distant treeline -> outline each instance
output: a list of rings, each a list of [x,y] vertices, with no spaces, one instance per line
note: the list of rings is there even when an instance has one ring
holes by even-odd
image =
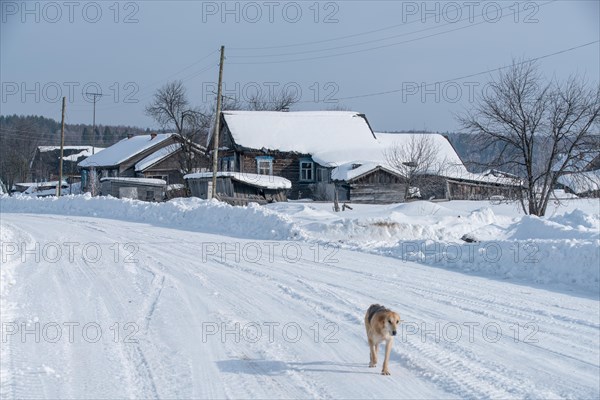
[[[12,142],[16,140],[23,143],[29,143],[34,142],[38,145],[60,145],[60,122],[52,119],[39,116],[25,116],[11,115],[9,116],[0,116],[0,137],[3,143]],[[65,124],[65,145],[90,145],[94,144],[99,147],[106,147],[111,145],[130,134],[141,134],[148,131],[141,128],[126,126],[97,125],[94,132],[92,125],[82,124]]]
[[[0,116],[0,180],[10,188],[14,182],[24,182],[28,178],[31,162],[38,146],[51,146],[60,145],[61,128],[60,123],[52,119],[39,116],[19,116],[15,115],[5,116]],[[91,125],[79,124],[65,124],[65,145],[93,145],[97,147],[108,147],[130,134],[137,135],[149,131],[136,127],[100,125],[96,126],[95,133]]]

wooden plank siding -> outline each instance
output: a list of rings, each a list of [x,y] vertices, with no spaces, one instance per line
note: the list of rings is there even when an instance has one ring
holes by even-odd
[[[355,203],[373,203],[386,204],[399,202],[403,202],[406,185],[403,178],[381,169],[377,169],[372,172],[350,181],[348,185],[348,201]]]
[[[522,189],[517,186],[509,186],[471,182],[447,179],[447,198],[450,200],[485,200],[490,199],[491,196],[503,196],[507,199],[517,199]]]
[[[135,192],[135,199],[146,201],[160,202],[164,200],[165,192],[165,185],[152,185],[134,182],[118,181],[109,180],[101,182],[101,195],[110,195],[117,198],[122,198],[123,189],[127,190],[131,192]],[[126,198],[132,198],[131,196]]]
[[[179,159],[180,151],[177,151],[165,159],[146,169],[142,172],[137,172],[144,177],[150,178],[148,177],[162,176],[166,177],[167,184],[175,184],[184,183],[183,178],[181,173],[179,173],[180,167]]]
[[[217,177],[217,182],[216,191],[218,199],[233,205],[246,205],[251,202],[255,202],[261,204],[265,204],[273,202],[287,202],[286,189],[273,189],[261,188],[238,181],[229,177],[225,176],[223,177]],[[192,178],[188,179],[188,185],[193,196],[205,199],[209,198],[211,194],[209,190],[212,178]]]
[[[287,179],[292,183],[292,187],[288,194],[288,198],[296,199],[301,198],[311,198],[315,195],[317,180],[305,182],[300,180],[300,160],[312,160],[310,155],[288,152],[270,151],[266,151],[251,149],[241,149],[237,151],[231,150],[219,151],[219,170],[221,170],[221,162],[224,158],[233,157],[235,161],[234,172],[243,172],[257,174],[258,168],[257,157],[272,157],[272,175],[282,177]],[[316,177],[316,170],[320,166],[316,163],[314,163],[313,177]]]

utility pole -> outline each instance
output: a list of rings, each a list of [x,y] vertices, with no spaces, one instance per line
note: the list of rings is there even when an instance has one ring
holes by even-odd
[[[96,98],[98,97],[102,97],[103,95],[99,93],[92,93],[86,92],[86,95],[91,96],[93,96],[93,120],[92,141],[92,155],[96,154],[95,153],[96,140],[95,123],[95,114]]]
[[[222,83],[224,60],[224,46],[221,46],[220,55],[220,63],[219,70],[218,87],[217,102],[215,127],[213,137],[213,166],[212,189],[212,198],[216,197],[217,174],[218,164],[219,133],[220,129],[220,119],[222,99],[221,100],[222,92]]]
[[[103,95],[99,93],[92,93],[86,92],[86,95],[93,96],[93,118],[92,141],[92,155],[96,154],[95,153],[96,139],[95,124],[95,114],[96,98]],[[95,167],[92,167],[90,171],[91,194],[94,196],[96,195],[96,174]]]
[[[62,183],[63,177],[63,167],[64,145],[64,137],[65,117],[66,97],[62,97],[62,107],[61,130],[61,143],[60,147],[59,170],[59,179],[57,191],[57,197],[61,196]]]

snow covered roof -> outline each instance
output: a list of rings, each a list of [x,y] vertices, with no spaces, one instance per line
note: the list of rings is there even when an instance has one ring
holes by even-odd
[[[64,156],[62,160],[68,161],[75,162],[79,160],[80,158],[85,157],[89,157],[100,152],[104,150],[104,148],[95,147],[94,149],[94,153],[92,153],[92,146],[89,146],[89,148],[84,149],[78,153],[75,153],[68,156]]]
[[[326,166],[335,166],[358,159],[362,159],[362,149],[375,145],[376,139],[364,115],[356,112],[342,111],[311,111],[289,112],[253,111],[224,111],[223,116],[235,143],[240,146],[255,149],[263,149],[310,154],[315,161]]]
[[[409,146],[416,141],[423,140],[428,140],[437,150],[435,164],[455,167],[452,169],[466,170],[462,161],[456,152],[454,148],[447,138],[440,134],[436,133],[376,133],[377,140],[385,151],[394,147],[398,147]]]
[[[585,171],[593,162],[596,158],[600,156],[600,152],[596,150],[594,151],[582,152],[574,156],[564,167],[564,172],[570,172]],[[559,154],[556,161],[552,167],[552,171],[556,172],[560,170],[566,160],[566,154]]]
[[[164,147],[151,154],[138,162],[135,166],[135,171],[142,171],[162,161],[181,148],[181,143],[175,143]]]
[[[382,162],[362,161],[355,161],[357,162],[346,163],[334,168],[331,173],[331,180],[348,181],[353,180],[379,168],[392,174],[402,176],[402,172]]]
[[[54,187],[58,185],[58,180],[54,181],[38,182],[26,182],[14,183],[13,186],[17,187],[25,187],[29,188],[30,187]],[[64,179],[62,182],[62,186],[64,186],[68,185],[66,181]]]
[[[66,150],[74,150],[89,151],[91,154],[93,146],[87,146],[83,145],[81,146],[77,145],[79,146],[64,146],[63,149]],[[60,146],[38,146],[39,153],[40,152],[48,152],[53,151],[60,150]],[[95,152],[98,152],[104,149],[104,148],[99,147],[95,147]]]
[[[292,187],[292,183],[287,179],[282,177],[270,175],[262,175],[246,173],[222,171],[217,173],[217,177],[230,177],[235,180],[252,186],[269,189],[289,189]],[[183,179],[191,179],[212,178],[213,174],[212,172],[204,172],[200,173],[196,173],[185,175]]]
[[[130,138],[126,138],[107,148],[101,152],[87,158],[78,164],[81,167],[92,167],[113,166],[118,165],[123,162],[146,150],[158,145],[163,142],[169,139],[176,134],[170,133],[159,134],[154,138],[150,135],[142,135],[134,136]]]
[[[437,159],[432,163],[438,167],[431,173],[438,173],[442,166],[445,173],[453,176],[464,175],[468,173],[462,161],[448,140],[443,135],[432,133],[375,133],[376,140],[360,149],[360,157],[358,157],[351,162],[339,165],[332,171],[332,179],[337,180],[351,180],[378,168],[384,169],[391,173],[402,175],[402,172],[390,164],[385,153],[396,147],[400,148],[410,146],[415,140],[426,139],[431,141],[431,144],[437,148]],[[345,149],[341,148],[337,151],[342,151]],[[356,164],[361,164],[355,168]]]
[[[355,179],[378,168],[397,175],[403,175],[402,171],[390,164],[386,156],[386,152],[395,147],[410,146],[413,141],[426,137],[437,150],[436,159],[433,163],[432,174],[440,175],[450,179],[465,180],[482,183],[512,185],[519,184],[518,180],[492,171],[487,173],[479,174],[468,172],[462,161],[449,141],[443,135],[434,133],[375,133],[377,140],[372,144],[361,149],[361,156],[352,161],[339,165],[332,170],[331,177],[334,180],[346,181]],[[341,147],[339,151],[344,151]]]
[[[107,181],[120,182],[124,182],[141,184],[148,185],[166,185],[166,181],[161,179],[149,178],[143,178],[121,177],[106,177],[101,179],[101,182]]]
[[[594,170],[592,171],[580,172],[561,175],[558,179],[559,183],[571,189],[576,194],[583,194],[594,191],[600,190],[600,170]]]

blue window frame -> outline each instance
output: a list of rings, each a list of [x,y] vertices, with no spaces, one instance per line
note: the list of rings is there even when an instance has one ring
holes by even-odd
[[[235,158],[234,156],[230,156],[228,157],[223,157],[221,160],[221,171],[235,171]]]

